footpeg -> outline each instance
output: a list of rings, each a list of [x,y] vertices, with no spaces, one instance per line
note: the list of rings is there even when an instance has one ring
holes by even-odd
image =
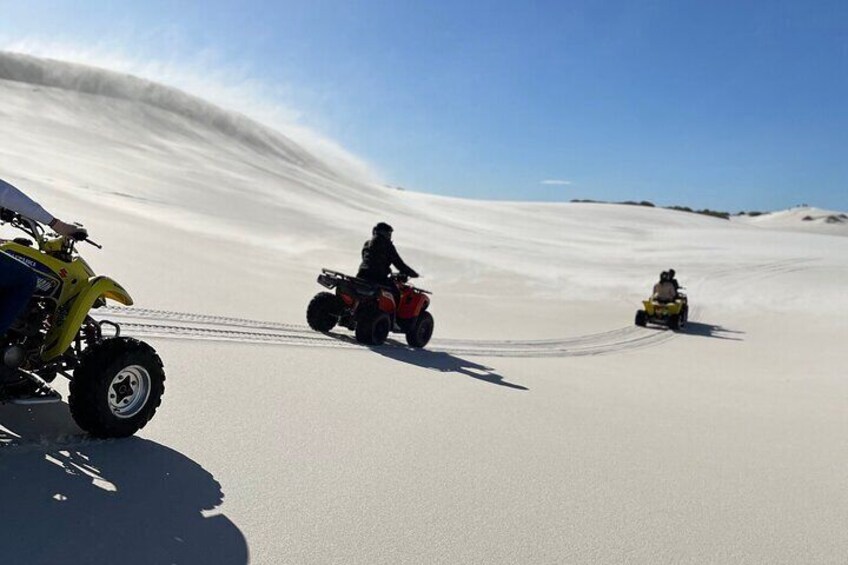
[[[36,392],[29,396],[12,398],[8,400],[8,404],[28,406],[32,405],[49,404],[61,402],[62,398],[61,394],[54,390],[50,389],[51,390]]]
[[[20,369],[16,372],[30,381],[34,385],[30,391],[3,399],[6,403],[18,405],[28,405],[47,404],[60,402],[62,398],[61,394],[50,386],[47,382],[35,374]]]

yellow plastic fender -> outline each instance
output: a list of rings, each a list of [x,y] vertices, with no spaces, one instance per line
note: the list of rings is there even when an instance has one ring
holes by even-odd
[[[56,329],[57,335],[48,337],[47,341],[48,347],[42,352],[42,359],[47,360],[53,359],[66,351],[74,340],[87,315],[96,301],[101,298],[113,300],[127,306],[133,305],[133,301],[128,292],[115,281],[108,277],[102,276],[96,276],[88,279],[86,287],[76,297],[72,299],[73,303],[65,318]]]
[[[678,299],[673,302],[662,304],[655,304],[652,299],[643,301],[644,308],[648,316],[651,317],[655,316],[660,313],[663,313],[667,315],[671,315],[680,314],[684,303]]]

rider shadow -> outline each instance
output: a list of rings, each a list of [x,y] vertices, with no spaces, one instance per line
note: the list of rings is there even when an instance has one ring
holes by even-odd
[[[453,372],[497,385],[519,390],[530,390],[525,386],[505,381],[503,376],[495,372],[493,368],[475,363],[448,353],[408,347],[400,342],[390,339],[380,346],[364,346],[351,337],[344,334],[327,332],[325,335],[338,341],[358,346],[365,347],[388,358],[420,367],[443,372]]]
[[[5,562],[38,564],[59,563],[113,563],[138,564],[205,563],[243,565],[250,561],[246,538],[235,524],[215,509],[224,501],[221,486],[209,472],[188,457],[155,442],[135,437],[118,440],[96,440],[83,435],[70,419],[67,405],[59,403],[32,407],[7,406],[0,409],[0,496],[5,521],[0,531],[0,544]]]
[[[735,335],[744,335],[745,332],[727,329],[721,326],[698,322],[688,321],[684,329],[686,334],[735,341],[743,341],[742,337],[732,337]]]
[[[394,345],[371,347],[372,351],[391,359],[420,367],[442,372],[462,374],[471,378],[517,390],[528,390],[527,387],[506,381],[502,375],[496,373],[494,369],[456,356],[446,352],[432,351],[425,349],[415,349],[405,347],[398,343]]]

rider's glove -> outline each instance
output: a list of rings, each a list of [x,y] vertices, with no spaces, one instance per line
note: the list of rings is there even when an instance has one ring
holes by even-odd
[[[73,239],[77,241],[84,241],[88,236],[87,230],[81,226],[66,223],[58,219],[54,219],[50,226],[56,233]]]

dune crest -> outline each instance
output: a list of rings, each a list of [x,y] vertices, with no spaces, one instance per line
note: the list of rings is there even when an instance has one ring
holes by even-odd
[[[276,156],[292,163],[332,177],[339,176],[335,170],[283,134],[265,126],[241,114],[223,109],[200,98],[174,88],[130,75],[85,65],[0,51],[0,80],[7,80],[36,86],[66,90],[78,93],[105,97],[152,106],[189,119],[238,140],[258,153]]]

